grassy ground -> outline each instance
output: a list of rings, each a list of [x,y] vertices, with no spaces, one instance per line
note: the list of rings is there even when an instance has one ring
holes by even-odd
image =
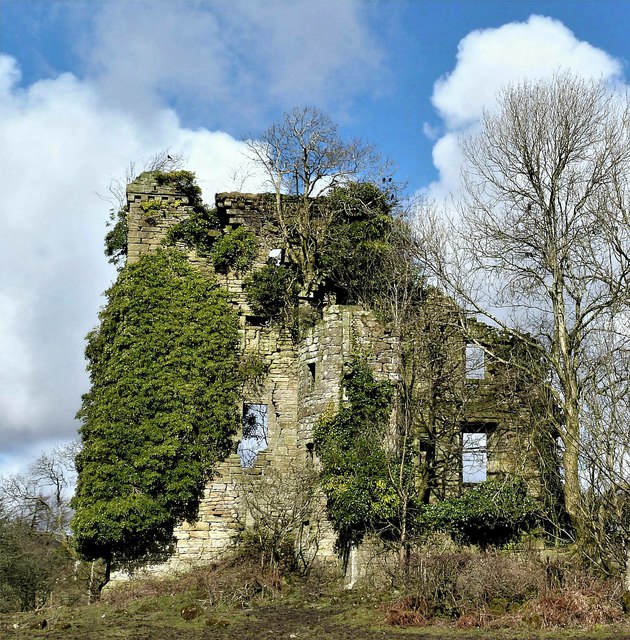
[[[485,629],[457,629],[447,623],[427,627],[402,629],[386,625],[383,607],[370,598],[359,593],[340,593],[308,597],[303,591],[300,595],[294,592],[263,599],[247,607],[222,605],[210,606],[185,594],[150,596],[131,599],[122,606],[120,602],[100,602],[90,606],[71,608],[53,608],[37,613],[4,614],[0,616],[0,638],[21,640],[43,638],[66,640],[176,640],[235,640],[264,639],[326,640],[427,639],[452,638],[462,640],[481,638],[488,640],[563,639],[581,639],[618,640],[630,637],[630,623],[579,630]]]

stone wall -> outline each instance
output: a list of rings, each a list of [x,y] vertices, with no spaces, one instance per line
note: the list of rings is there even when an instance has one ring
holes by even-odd
[[[233,454],[217,466],[214,476],[205,489],[196,522],[184,523],[175,530],[176,542],[167,561],[144,567],[150,573],[168,573],[217,558],[232,548],[248,519],[246,493],[272,476],[318,464],[313,452],[313,427],[323,412],[336,410],[342,398],[341,379],[345,364],[357,350],[364,352],[377,378],[399,383],[400,367],[398,338],[366,309],[358,306],[339,305],[330,300],[321,309],[321,317],[297,340],[286,330],[255,317],[248,306],[244,292],[242,273],[214,274],[226,290],[239,317],[241,346],[244,354],[254,355],[267,365],[265,381],[243,389],[242,403],[266,407],[267,421],[266,448],[258,453],[252,467],[244,467],[238,452],[240,434],[235,438]],[[443,345],[449,349],[460,397],[451,400],[461,408],[461,421],[492,426],[488,431],[488,478],[511,470],[533,478],[535,466],[529,454],[531,443],[518,424],[527,421],[510,408],[498,410],[492,399],[492,376],[467,388],[474,398],[468,405],[462,399],[467,395],[462,362],[465,342],[460,332]],[[156,250],[162,243],[169,228],[190,214],[190,202],[170,185],[159,185],[152,174],[145,173],[128,186],[129,229],[128,262],[135,263],[143,254]],[[215,196],[219,218],[225,230],[245,224],[259,239],[259,251],[252,268],[259,268],[267,262],[271,250],[282,248],[282,243],[273,221],[274,195],[226,193]],[[461,428],[457,422],[456,430],[443,435],[439,442],[443,482],[449,494],[461,490]],[[320,516],[318,522],[320,557],[335,560],[334,533],[324,517],[325,499],[319,494]],[[189,251],[189,259],[204,270],[215,272],[210,262]],[[519,447],[526,455],[515,455]]]

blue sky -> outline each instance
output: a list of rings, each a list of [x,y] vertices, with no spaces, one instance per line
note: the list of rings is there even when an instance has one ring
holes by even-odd
[[[3,194],[0,215],[0,474],[18,470],[43,448],[72,437],[77,427],[74,416],[87,385],[82,352],[84,335],[95,325],[102,292],[116,275],[101,253],[109,205],[100,198],[112,178],[122,178],[130,161],[138,166],[164,147],[184,154],[197,174],[209,202],[216,191],[263,186],[255,174],[243,183],[242,137],[255,136],[291,106],[313,105],[327,111],[346,135],[372,142],[396,163],[411,192],[422,190],[438,200],[457,193],[459,174],[458,137],[474,130],[483,108],[492,110],[495,93],[506,83],[552,75],[559,68],[617,83],[628,81],[630,2],[343,1],[264,2],[112,1],[105,2],[0,0],[0,172]]]

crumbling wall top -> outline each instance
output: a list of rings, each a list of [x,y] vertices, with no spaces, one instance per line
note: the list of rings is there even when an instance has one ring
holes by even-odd
[[[180,190],[176,184],[165,181],[159,181],[155,172],[143,172],[127,185],[128,200],[132,201],[137,198],[132,197],[138,195],[143,195],[150,197],[159,195],[170,196],[182,196]]]

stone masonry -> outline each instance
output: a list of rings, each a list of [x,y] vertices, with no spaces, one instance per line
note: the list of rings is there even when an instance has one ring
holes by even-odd
[[[244,465],[238,449],[241,436],[235,440],[233,453],[217,467],[215,475],[206,487],[196,522],[182,524],[175,531],[176,542],[168,560],[146,567],[152,573],[169,573],[217,558],[233,546],[248,517],[242,493],[254,482],[262,482],[270,468],[282,472],[316,463],[313,454],[313,427],[322,414],[337,407],[342,396],[341,379],[344,365],[358,347],[371,355],[370,363],[377,378],[398,381],[400,368],[396,337],[367,310],[358,306],[340,305],[331,298],[322,306],[320,319],[296,341],[287,330],[262,322],[250,312],[243,290],[243,273],[215,274],[228,293],[239,318],[241,346],[244,354],[254,354],[266,363],[267,375],[261,384],[243,391],[242,404],[264,408],[266,423],[264,450],[257,451],[253,465]],[[170,184],[159,184],[152,173],[144,173],[128,186],[128,263],[132,264],[161,245],[169,228],[190,214],[190,202]],[[273,195],[267,194],[223,193],[216,196],[216,205],[222,225],[227,229],[245,225],[257,235],[261,247],[253,268],[259,268],[267,262],[271,251],[282,248],[272,224]],[[509,423],[519,418],[490,408],[487,402],[469,410],[466,418],[478,431],[488,424],[488,477],[506,470],[517,471],[531,468],[531,461],[514,456],[514,447],[523,445],[518,430]],[[445,477],[451,485],[461,486],[461,434],[449,436],[443,457]],[[320,531],[319,557],[335,559],[334,533],[325,522]],[[214,271],[211,263],[186,249],[191,260],[203,270]],[[446,454],[454,448],[458,451],[454,457]],[[459,341],[456,348],[462,350],[465,345]],[[493,428],[499,423],[503,425],[502,429]]]

